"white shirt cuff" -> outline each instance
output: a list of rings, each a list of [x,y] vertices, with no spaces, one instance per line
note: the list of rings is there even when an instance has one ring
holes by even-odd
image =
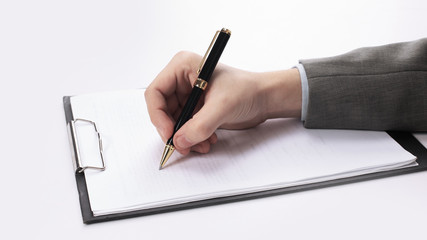
[[[307,113],[308,104],[309,100],[309,90],[307,76],[303,65],[301,64],[299,64],[295,66],[299,71],[301,81],[302,93],[302,98],[301,117],[301,121],[305,121]]]

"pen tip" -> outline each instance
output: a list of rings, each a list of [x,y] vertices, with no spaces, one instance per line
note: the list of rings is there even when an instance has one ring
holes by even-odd
[[[166,163],[167,161],[170,157],[175,149],[173,145],[166,145],[163,153],[162,156],[159,169],[160,171]]]

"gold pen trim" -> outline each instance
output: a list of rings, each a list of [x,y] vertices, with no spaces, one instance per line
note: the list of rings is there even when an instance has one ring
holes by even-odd
[[[214,36],[204,56],[203,57],[201,62],[197,71],[197,74],[201,74],[200,73],[203,67],[210,52],[211,51],[215,41],[217,38],[220,32],[221,31],[217,31]]]
[[[208,82],[200,78],[198,78],[195,82],[193,86],[193,87],[197,87],[203,90],[205,90],[207,88]]]
[[[229,29],[223,28],[219,31],[216,31],[216,32],[205,54],[203,57],[201,62],[197,71],[197,74],[200,74],[201,71],[211,50],[212,50],[213,45],[215,41],[218,37],[219,33],[222,32],[228,34],[230,37],[231,35],[231,31]]]
[[[160,171],[164,166],[174,151],[175,149],[176,148],[172,145],[166,145],[163,152],[159,168]]]
[[[221,32],[227,33],[225,34],[231,35],[231,31],[229,29],[223,28],[222,27]]]

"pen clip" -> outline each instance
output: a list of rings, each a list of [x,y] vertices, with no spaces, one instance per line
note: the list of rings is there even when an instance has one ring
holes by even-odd
[[[220,32],[221,31],[217,31],[212,40],[212,41],[209,46],[208,49],[205,54],[204,57],[203,57],[201,62],[197,71],[197,74],[200,74],[201,71],[211,50],[216,39],[217,39]]]

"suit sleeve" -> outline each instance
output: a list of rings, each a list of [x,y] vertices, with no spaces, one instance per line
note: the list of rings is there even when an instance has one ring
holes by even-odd
[[[307,113],[304,126],[310,128],[356,129],[377,130],[427,131],[427,38],[411,42],[399,43],[376,47],[361,48],[342,55],[328,58],[304,60],[300,60],[306,71],[308,83],[308,102]]]

